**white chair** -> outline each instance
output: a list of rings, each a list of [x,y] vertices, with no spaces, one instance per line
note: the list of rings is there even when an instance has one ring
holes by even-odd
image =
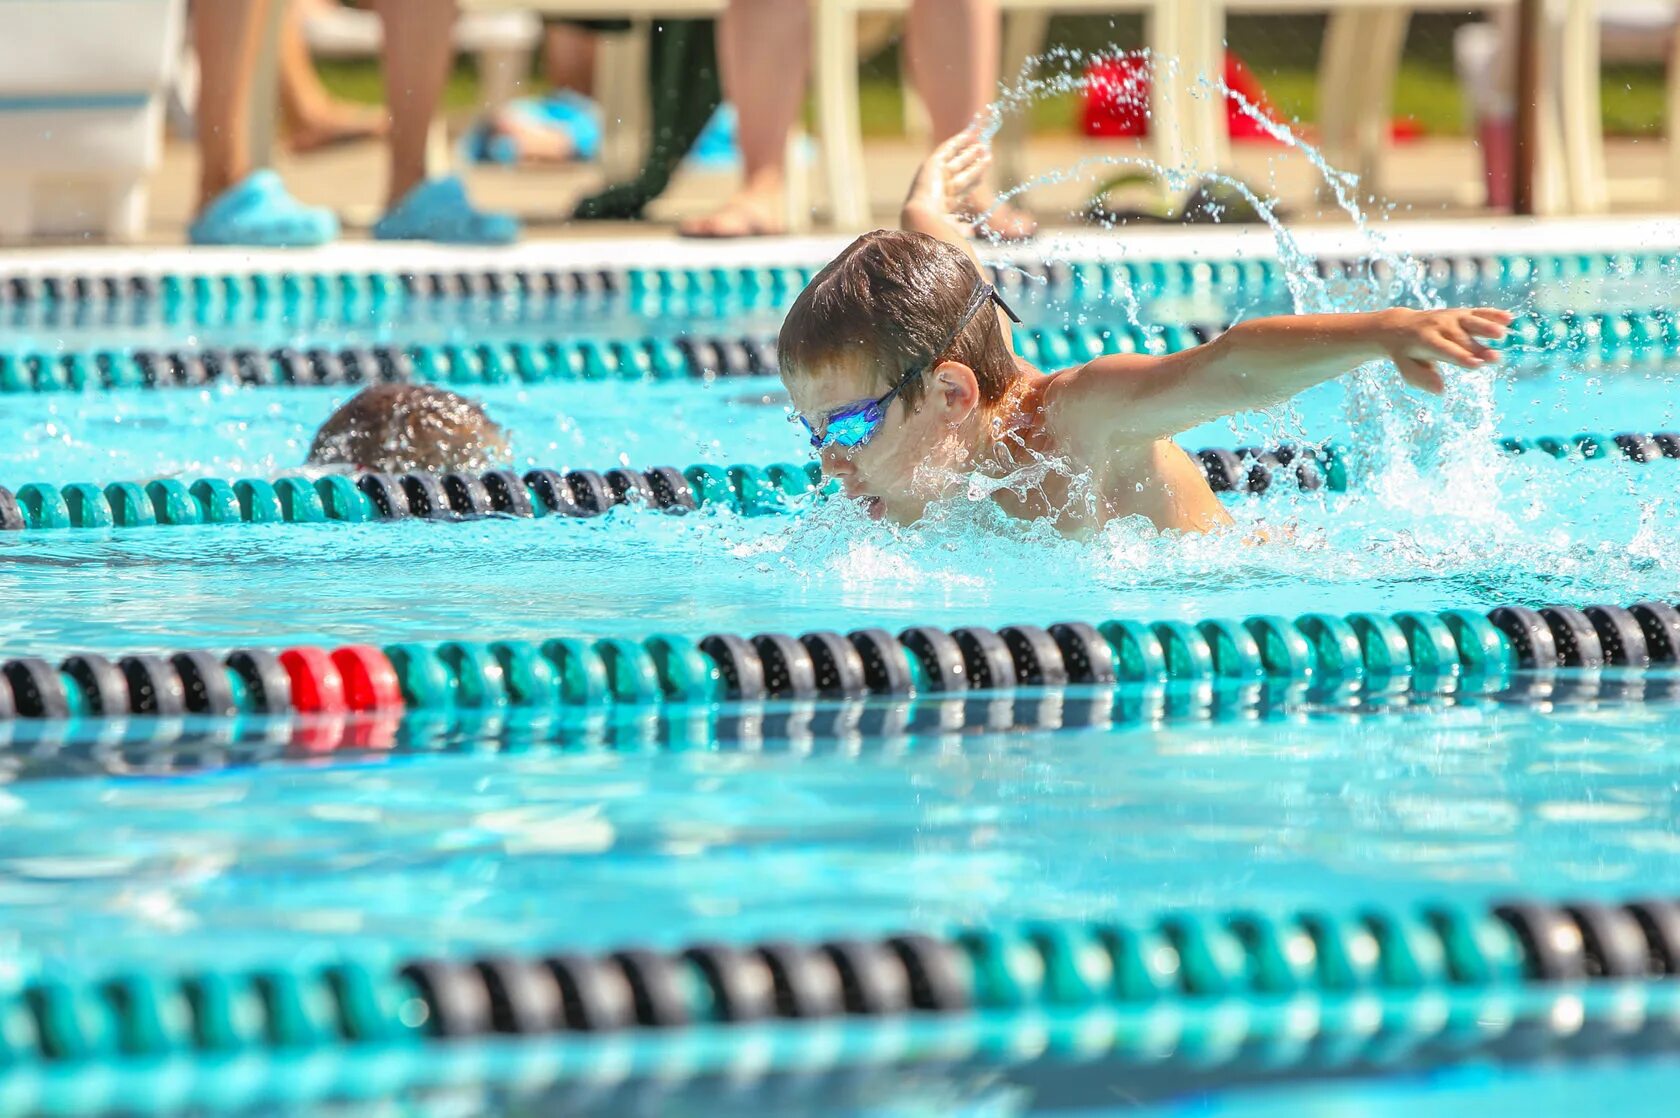
[[[1212,143],[1220,108],[1216,99],[1193,86],[1218,60],[1207,14],[1211,0],[1000,0],[1005,13],[1005,77],[1011,77],[1041,48],[1049,15],[1065,12],[1142,11],[1149,20],[1148,43],[1158,57],[1175,60],[1166,80],[1152,83],[1151,153],[1159,162],[1174,167],[1184,164],[1187,150]],[[812,0],[813,60],[822,156],[832,217],[838,225],[858,227],[870,221],[858,110],[858,17],[905,11],[909,0]],[[602,160],[610,175],[625,173],[637,166],[646,128],[645,92],[646,68],[645,36],[610,36],[598,56],[598,96],[610,125]],[[713,18],[723,11],[725,0],[461,0],[464,10],[526,9],[570,18],[631,17],[642,28],[653,18]],[[801,230],[809,226],[808,177],[798,137],[790,137],[787,180],[789,229]],[[998,143],[999,168],[1007,178],[1018,179],[1025,130],[1018,114],[1008,120]]]
[[[1417,11],[1493,12],[1508,37],[1513,33],[1514,0],[1215,0],[1214,18],[1223,37],[1224,18],[1228,13],[1267,14],[1328,13],[1330,17],[1320,67],[1319,88],[1321,148],[1330,165],[1358,172],[1365,190],[1379,191],[1395,82],[1411,15]],[[1592,213],[1606,209],[1610,190],[1605,178],[1600,99],[1601,0],[1547,0],[1541,47],[1542,86],[1538,149],[1535,153],[1538,209],[1543,213]],[[1664,6],[1668,0],[1604,0],[1606,43],[1648,52],[1653,39],[1649,22],[1627,21],[1633,10]],[[1669,120],[1680,121],[1680,38],[1671,35],[1662,41],[1670,52]],[[1671,144],[1667,185],[1680,198],[1680,144]],[[1490,82],[1509,85],[1513,77],[1507,68]]]
[[[70,6],[58,0],[16,0],[5,7],[6,34],[0,37],[0,148],[8,156],[0,170],[0,238],[19,239],[38,234],[103,234],[133,240],[144,230],[147,202],[147,177],[160,157],[163,109],[182,31],[183,0],[86,0]]]
[[[1680,202],[1680,5],[1674,0],[1552,0],[1543,31],[1544,53],[1556,73],[1546,89],[1547,127],[1557,157],[1546,161],[1545,177],[1560,181],[1564,207],[1579,214],[1605,211],[1613,199]],[[1601,64],[1603,60],[1667,62],[1667,144],[1664,174],[1656,179],[1610,178],[1607,173],[1602,123]],[[1461,28],[1460,36],[1471,55],[1480,45],[1490,68],[1508,79],[1514,53],[1515,25],[1508,10],[1494,23]],[[1461,79],[1466,67],[1461,59]]]
[[[1190,150],[1208,150],[1222,126],[1222,103],[1199,83],[1202,76],[1217,73],[1218,56],[1208,0],[998,0],[1005,16],[1003,76],[1010,81],[1042,47],[1051,15],[1081,12],[1143,12],[1147,21],[1146,40],[1154,58],[1171,60],[1169,66],[1157,67],[1151,85],[1150,157],[1171,169],[1183,166]],[[867,182],[863,166],[858,108],[857,25],[860,14],[905,11],[908,0],[814,0],[813,43],[818,118],[833,218],[840,226],[863,226],[869,219]],[[1021,156],[1027,133],[1022,113],[1007,116],[997,142],[999,172],[1006,181],[1018,182],[1023,178]]]
[[[1393,91],[1411,15],[1417,11],[1467,11],[1505,7],[1516,0],[1351,0],[1213,0],[1218,38],[1223,41],[1227,14],[1277,15],[1326,13],[1329,17],[1320,58],[1318,90],[1320,149],[1332,167],[1357,172],[1366,190],[1379,190],[1393,102]]]

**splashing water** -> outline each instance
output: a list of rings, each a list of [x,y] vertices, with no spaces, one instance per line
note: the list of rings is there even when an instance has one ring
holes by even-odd
[[[1173,613],[1175,598],[1188,615],[1237,586],[1236,600],[1260,605],[1275,588],[1352,584],[1366,589],[1345,599],[1349,609],[1416,601],[1416,587],[1434,585],[1423,599],[1445,607],[1510,596],[1532,600],[1619,600],[1643,592],[1666,593],[1676,572],[1659,541],[1677,525],[1674,506],[1658,495],[1668,475],[1631,476],[1586,465],[1508,461],[1495,449],[1501,369],[1454,370],[1443,399],[1432,400],[1406,388],[1390,361],[1369,362],[1340,380],[1267,412],[1231,417],[1221,439],[1209,428],[1194,445],[1319,441],[1345,428],[1358,491],[1345,495],[1285,492],[1231,506],[1237,530],[1198,538],[1158,532],[1137,517],[1110,523],[1095,539],[1067,541],[1044,523],[1024,524],[1002,514],[992,499],[999,491],[1027,491],[1055,472],[1067,480],[1074,501],[1095,499],[1087,480],[1059,461],[1036,458],[1004,477],[970,474],[911,528],[872,523],[838,502],[770,534],[719,524],[756,563],[785,570],[811,585],[834,583],[847,595],[894,605],[918,595],[952,600],[985,584],[990,599],[1010,583],[1030,584],[1052,570],[1058,579],[1127,591],[1157,590],[1161,615]],[[1000,195],[1000,205],[1034,187],[1111,177],[1116,168],[1145,168],[1176,194],[1199,178],[1220,183],[1245,199],[1269,229],[1291,306],[1296,313],[1367,311],[1400,304],[1426,308],[1446,306],[1424,263],[1390,247],[1382,213],[1370,214],[1358,203],[1358,176],[1331,167],[1321,152],[1217,78],[1197,81],[1198,94],[1225,98],[1269,136],[1309,164],[1364,246],[1365,264],[1357,271],[1320,273],[1317,260],[1282,221],[1277,201],[1230,175],[1186,165],[1170,167],[1136,153],[1097,153],[1042,174]],[[1087,65],[1107,57],[1059,48],[1035,60],[1062,71],[1044,78],[1024,71],[991,108],[983,130],[995,135],[1007,114],[1022,113],[1044,97],[1085,92]],[[1167,341],[1148,313],[1147,296],[1120,276],[1112,305],[1160,351]],[[1104,313],[1075,295],[1055,304],[1042,274],[1016,270],[1068,324],[1086,325]],[[1519,312],[1531,295],[1526,289],[1501,302]],[[1327,423],[1326,401],[1339,397],[1339,423]],[[1270,542],[1260,549],[1243,542],[1259,532]],[[1061,250],[1052,240],[1041,254],[1053,262]],[[1635,404],[1623,423],[1644,415]]]
[[[1382,234],[1355,200],[1358,176],[1332,167],[1321,152],[1216,76],[1197,75],[1192,96],[1219,98],[1253,121],[1267,136],[1306,159],[1367,247],[1365,277],[1337,283],[1320,276],[1316,261],[1277,215],[1277,202],[1232,176],[1190,163],[1172,168],[1138,154],[1099,153],[1042,174],[999,195],[999,205],[1037,186],[1096,178],[1117,168],[1138,168],[1157,176],[1170,195],[1181,195],[1197,177],[1229,188],[1245,199],[1270,230],[1294,311],[1303,314],[1374,310],[1401,303],[1424,307],[1444,306],[1422,262],[1387,247]],[[1437,410],[1406,389],[1387,361],[1370,363],[1350,373],[1345,409],[1356,460],[1368,470],[1394,476],[1406,491],[1425,487],[1425,475],[1450,472],[1459,482],[1445,491],[1462,496],[1461,504],[1483,503],[1495,481],[1490,440],[1494,420],[1492,371],[1463,371],[1449,378],[1447,394]],[[1005,115],[1021,113],[1045,97],[1088,93],[1090,65],[1116,57],[1057,47],[1031,60],[988,113],[984,131],[991,137],[1001,128]],[[1273,414],[1244,418],[1233,428],[1240,438],[1279,441],[1309,437],[1287,406]],[[1127,288],[1119,301],[1129,323],[1153,334],[1152,352],[1164,346],[1159,327],[1152,329],[1142,321],[1140,294]],[[1135,82],[1105,91],[1130,107],[1148,113],[1147,90]],[[1143,50],[1129,55],[1176,82],[1177,60],[1156,60]],[[1048,62],[1059,72],[1045,78],[1035,75]]]

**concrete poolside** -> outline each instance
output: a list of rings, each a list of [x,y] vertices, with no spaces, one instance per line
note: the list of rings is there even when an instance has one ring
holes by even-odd
[[[673,232],[676,220],[715,205],[733,186],[733,172],[683,171],[642,222],[569,223],[568,217],[574,202],[605,182],[595,166],[526,169],[468,168],[465,172],[475,199],[482,205],[511,210],[524,219],[529,239],[639,237]],[[1389,156],[1383,197],[1361,202],[1367,215],[1416,220],[1444,217],[1467,218],[1486,212],[1475,204],[1481,176],[1478,151],[1464,138],[1431,138],[1396,146]],[[333,207],[343,217],[350,239],[364,236],[382,201],[384,166],[383,145],[370,142],[302,156],[279,153],[275,164],[295,194],[308,201]],[[1129,141],[1089,141],[1069,136],[1040,136],[1031,143],[1027,163],[1034,177],[1045,177],[1026,201],[1047,227],[1080,227],[1069,215],[1085,207],[1099,179],[1120,169],[1099,163],[1076,175],[1063,175],[1068,168],[1106,158],[1120,159],[1139,150]],[[1298,150],[1241,144],[1234,151],[1235,174],[1264,193],[1277,196],[1291,224],[1347,223],[1348,214],[1314,197],[1322,176]],[[146,244],[180,245],[193,205],[196,157],[192,144],[171,141],[153,181]],[[890,223],[920,150],[904,140],[879,140],[867,145],[871,208],[876,223]],[[1616,212],[1656,212],[1661,204],[1656,190],[1664,170],[1663,144],[1618,138],[1610,143],[1609,164],[1612,176],[1642,178],[1645,198],[1617,198]],[[818,220],[816,232],[835,231]]]

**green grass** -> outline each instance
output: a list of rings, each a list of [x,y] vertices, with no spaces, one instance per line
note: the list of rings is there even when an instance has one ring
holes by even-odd
[[[1431,135],[1458,135],[1465,130],[1465,107],[1449,62],[1424,51],[1403,61],[1395,92],[1395,115],[1414,119]],[[1602,88],[1604,126],[1608,133],[1618,135],[1659,135],[1664,130],[1665,90],[1661,66],[1606,66]],[[1313,123],[1317,113],[1316,60],[1299,48],[1291,56],[1260,44],[1245,57],[1284,119]],[[890,51],[866,65],[860,89],[860,113],[865,135],[876,137],[902,134],[903,104],[895,55]],[[374,61],[322,60],[318,65],[324,84],[342,99],[380,104],[384,94],[378,65]],[[1044,133],[1071,132],[1077,125],[1080,109],[1075,95],[1050,96],[1036,102],[1031,109],[1033,131]],[[444,97],[446,112],[469,113],[479,104],[477,80],[470,60],[462,59],[454,66]]]
[[[382,76],[378,62],[371,60],[339,59],[317,59],[317,70],[324,84],[335,96],[348,101],[371,104],[382,104],[385,98]],[[460,57],[454,66],[444,93],[444,108],[446,112],[468,112],[480,104],[478,81],[471,61]]]

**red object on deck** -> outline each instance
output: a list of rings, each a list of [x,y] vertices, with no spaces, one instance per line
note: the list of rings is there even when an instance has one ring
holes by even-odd
[[[1082,129],[1086,135],[1105,137],[1139,137],[1148,135],[1149,62],[1135,53],[1097,62],[1087,69],[1082,108]],[[1261,84],[1234,53],[1225,53],[1223,81],[1228,91],[1226,98],[1227,133],[1234,140],[1277,142],[1254,116],[1242,107],[1237,95],[1265,120],[1278,120]]]

